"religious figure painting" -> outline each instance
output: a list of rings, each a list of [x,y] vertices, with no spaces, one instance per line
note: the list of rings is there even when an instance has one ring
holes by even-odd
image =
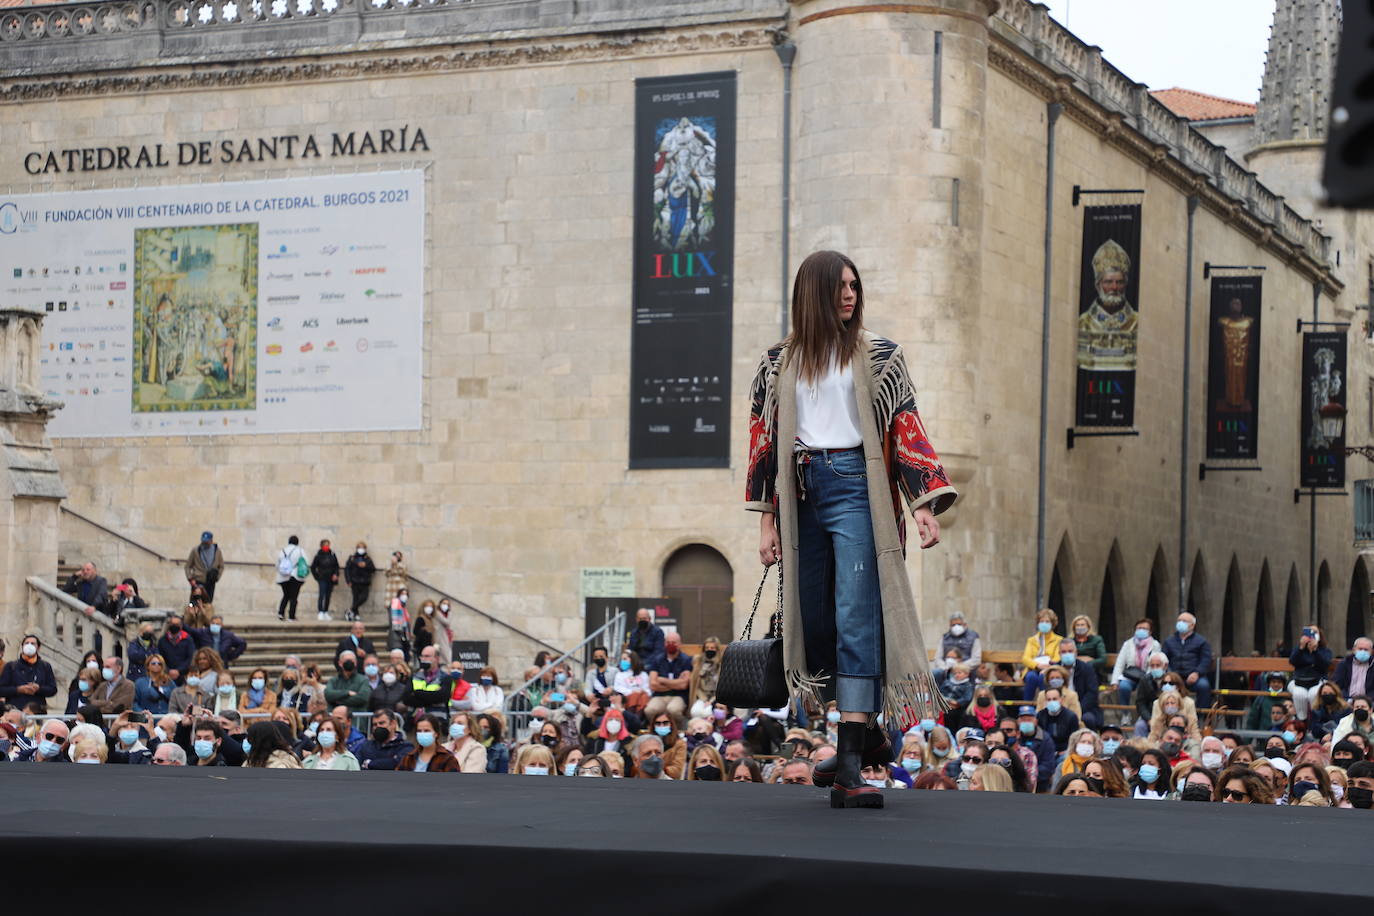
[[[256,349],[258,266],[258,223],[135,229],[134,312],[133,341],[134,363],[133,412],[254,410],[256,403]]]
[[[696,248],[709,241],[715,226],[714,205],[716,185],[716,118],[708,116],[688,117],[662,119],[655,132],[656,144],[653,165],[653,237],[660,250],[676,251]]]
[[[1104,371],[1133,371],[1136,367],[1138,316],[1127,295],[1127,287],[1132,266],[1130,256],[1122,246],[1112,239],[1107,239],[1097,248],[1091,260],[1096,295],[1089,307],[1080,314],[1078,325],[1078,365],[1084,369]]]

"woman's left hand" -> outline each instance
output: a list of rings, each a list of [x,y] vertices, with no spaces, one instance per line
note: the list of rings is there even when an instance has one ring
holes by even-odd
[[[916,523],[916,529],[921,541],[920,545],[923,550],[939,543],[940,535],[940,525],[933,512],[928,507],[922,507],[914,511],[913,515]]]

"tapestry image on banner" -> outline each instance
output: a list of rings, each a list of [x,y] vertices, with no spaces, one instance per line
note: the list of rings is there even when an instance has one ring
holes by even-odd
[[[667,118],[661,121],[655,135],[658,140],[654,158],[653,206],[654,210],[653,235],[658,247],[667,251],[695,248],[710,242],[715,224],[714,207],[716,163],[716,118],[708,116],[690,118],[685,116],[678,119]]]
[[[1084,207],[1081,283],[1077,323],[1077,388],[1075,425],[1090,427],[1133,426],[1138,324],[1137,314],[1141,208],[1138,203]]]
[[[133,412],[252,410],[256,407],[256,340],[258,285],[258,223],[137,229],[134,233]]]
[[[1207,392],[1207,458],[1212,459],[1253,459],[1257,457],[1259,400],[1261,305],[1261,277],[1257,276],[1212,277],[1209,319],[1209,354]]]
[[[1342,332],[1315,332],[1304,334],[1302,352],[1303,382],[1301,417],[1300,488],[1337,488],[1345,486],[1344,423],[1346,412],[1346,335]]]
[[[629,468],[729,467],[736,102],[736,74],[727,72],[636,80],[633,262],[629,458]]]

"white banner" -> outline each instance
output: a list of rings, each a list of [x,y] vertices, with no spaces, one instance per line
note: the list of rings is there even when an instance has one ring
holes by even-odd
[[[48,428],[54,438],[415,429],[422,425],[424,181],[420,170],[261,181],[0,197],[0,273],[7,301],[45,311],[41,382],[45,393],[66,403]]]

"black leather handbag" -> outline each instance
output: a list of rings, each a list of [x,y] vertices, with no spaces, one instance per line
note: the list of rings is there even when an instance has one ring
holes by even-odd
[[[780,560],[778,566],[776,609],[770,619],[767,636],[762,639],[752,639],[752,626],[768,576],[769,568],[765,568],[763,577],[757,590],[750,616],[740,639],[730,643],[723,651],[715,701],[733,708],[756,709],[761,708],[774,709],[784,706],[789,699],[784,670],[783,642],[781,637],[783,608],[783,572]]]

